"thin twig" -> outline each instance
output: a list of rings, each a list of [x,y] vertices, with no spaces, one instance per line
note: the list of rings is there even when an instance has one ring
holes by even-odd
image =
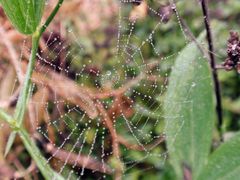
[[[48,153],[52,154],[56,158],[62,161],[63,162],[65,162],[70,165],[75,165],[73,164],[77,163],[77,166],[81,167],[85,167],[84,166],[88,169],[90,169],[94,171],[97,171],[108,174],[112,174],[112,169],[106,164],[98,161],[92,157],[80,154],[80,155],[73,152],[69,152],[65,150],[56,148],[50,143],[49,143],[45,145],[45,149],[46,149]],[[59,153],[56,153],[57,152]]]
[[[7,34],[6,36],[6,32],[1,26],[0,29],[0,36],[2,41],[7,48],[10,56],[10,61],[14,68],[16,72],[19,82],[22,84],[24,79],[23,73],[21,69],[20,62],[18,61],[18,57],[16,52],[11,41],[9,39]]]
[[[5,107],[5,109],[8,108],[13,104],[15,104],[16,101],[19,95],[20,88],[18,87],[14,93],[6,100],[0,100],[0,108],[4,109]]]
[[[142,151],[146,150],[150,151],[151,150],[157,146],[165,141],[165,135],[162,135],[153,142],[143,147],[143,146],[137,144],[133,144],[126,139],[120,135],[118,135],[118,142],[123,145],[129,149],[138,151]]]
[[[20,179],[22,178],[26,180],[30,180],[31,178],[30,174],[35,170],[36,170],[36,166],[33,160],[32,160],[30,165],[26,170],[24,167],[18,159],[16,158],[14,161],[15,166],[19,169],[19,170],[14,173],[14,178],[16,179]]]
[[[208,5],[206,1],[207,0],[201,0],[201,4],[203,13],[205,26],[207,33],[207,39],[209,48],[210,64],[212,70],[212,74],[213,78],[215,91],[216,101],[216,108],[218,119],[218,128],[221,134],[222,118],[222,109],[221,94],[220,85],[216,68],[215,58],[214,53],[214,48],[213,44],[212,35],[210,27],[210,22],[208,10]]]
[[[115,96],[119,96],[120,94],[124,94],[126,91],[135,86],[143,79],[144,79],[145,75],[142,73],[140,73],[137,77],[131,80],[130,80],[127,82],[121,87],[117,89],[112,89],[108,91],[104,90],[106,91],[100,92],[96,92],[93,94],[92,95],[93,98],[98,99],[102,99]]]
[[[190,42],[194,42],[199,49],[204,56],[205,54],[205,52],[203,48],[199,43],[196,38],[193,34],[186,22],[185,22],[181,16],[178,16],[179,20],[179,22],[183,28],[183,30],[186,34],[189,39]],[[176,10],[176,6],[171,6],[174,7],[173,10],[176,16],[178,15]]]
[[[110,117],[107,112],[104,108],[102,103],[98,100],[97,99],[96,105],[99,111],[99,112],[102,117],[103,122],[108,129],[110,133],[112,140],[112,142],[113,154],[118,162],[115,168],[115,180],[121,180],[122,178],[123,169],[121,160],[120,159],[120,152],[119,147],[118,136],[116,130]]]

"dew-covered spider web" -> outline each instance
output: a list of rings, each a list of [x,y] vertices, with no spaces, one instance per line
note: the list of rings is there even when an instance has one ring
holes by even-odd
[[[43,35],[37,56],[37,61],[32,80],[34,84],[25,119],[25,127],[37,144],[49,165],[66,179],[144,179],[148,178],[159,179],[168,173],[164,171],[167,161],[167,152],[164,140],[164,116],[162,112],[163,99],[167,88],[169,75],[174,61],[181,50],[191,41],[191,34],[198,35],[203,29],[203,22],[198,22],[187,29],[182,21],[191,22],[194,18],[185,14],[183,6],[187,6],[188,1],[182,1],[142,0],[95,0],[83,1],[71,0],[63,3],[62,8],[52,24]],[[32,178],[43,178],[20,142],[15,142],[12,150],[24,155],[18,160],[28,167],[34,166],[28,175]],[[17,52],[21,52],[18,59],[24,70],[30,53],[29,39],[25,37],[20,40],[20,48],[15,47]],[[12,81],[11,92],[11,105],[13,109],[19,92],[19,83],[15,75]],[[193,3],[198,10],[190,11],[191,16],[201,16],[200,7],[197,0]],[[55,3],[49,0],[46,4],[46,9],[52,9]]]

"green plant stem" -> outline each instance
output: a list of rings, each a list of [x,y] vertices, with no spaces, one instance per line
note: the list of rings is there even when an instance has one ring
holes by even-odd
[[[4,121],[11,125],[12,125],[13,121],[12,117],[6,113],[3,109],[0,108],[0,120]]]
[[[35,63],[36,59],[37,49],[38,51],[38,45],[40,37],[38,34],[39,33],[37,33],[32,36],[32,49],[31,54],[28,65],[27,69],[26,78],[25,77],[23,88],[20,94],[20,97],[17,103],[17,106],[15,112],[14,117],[18,122],[19,125],[21,125],[23,120],[24,114],[24,112],[26,108],[27,102],[29,98],[31,91],[31,79]]]
[[[13,118],[12,118],[8,115],[4,111],[0,110],[0,117],[4,120],[9,123],[13,130],[9,137],[5,151],[5,156],[7,155],[10,150],[12,146],[17,133],[20,135],[26,148],[30,154],[33,159],[35,160],[38,167],[43,174],[43,175],[49,178],[49,174],[44,174],[49,168],[52,172],[54,172],[50,167],[50,165],[48,169],[46,162],[44,165],[42,161],[38,159],[43,159],[46,161],[42,155],[40,153],[37,147],[34,142],[30,141],[31,140],[27,132],[25,130],[24,131],[22,126],[25,112],[28,100],[31,94],[32,89],[31,80],[32,75],[36,59],[37,52],[40,38],[43,33],[56,15],[64,0],[59,0],[56,6],[44,24],[41,28],[38,28],[36,32],[32,34],[32,48],[30,57],[27,69],[27,71],[21,92],[19,97]]]
[[[42,155],[35,143],[30,137],[28,133],[23,127],[19,127],[15,120],[11,116],[7,114],[4,110],[0,109],[0,119],[8,123],[14,131],[14,132],[19,134],[24,144],[24,145],[28,152],[34,160],[38,167],[40,171],[46,180],[53,180],[51,179],[59,180],[63,180],[63,177],[61,176],[53,170],[51,168],[46,160]]]
[[[206,0],[201,0],[202,12],[203,12],[205,27],[206,28],[208,45],[210,61],[210,65],[212,70],[212,74],[214,85],[215,94],[216,100],[216,109],[218,120],[218,131],[219,129],[221,141],[223,141],[222,129],[223,117],[222,107],[221,90],[216,67],[216,62],[214,54],[214,48],[212,34],[210,26],[210,21],[208,9],[208,4]]]
[[[48,18],[44,24],[40,29],[39,31],[40,37],[42,34],[46,29],[53,19],[59,10],[64,0],[59,0],[57,4]]]
[[[38,48],[39,40],[42,34],[46,29],[57,13],[62,4],[63,0],[59,0],[58,4],[56,6],[46,21],[42,27],[35,32],[32,36],[32,49],[31,54],[28,65],[26,76],[24,83],[23,88],[20,94],[20,97],[17,103],[17,106],[15,111],[14,118],[18,121],[19,125],[21,125],[23,120],[24,114],[26,108],[27,102],[29,98],[31,91],[31,79],[35,63],[36,59],[36,56]]]
[[[57,13],[62,4],[63,0],[59,0],[58,4],[56,6],[46,21],[42,27],[35,32],[32,36],[32,47],[31,54],[28,65],[26,76],[23,86],[23,88],[20,94],[20,97],[17,103],[17,106],[15,111],[14,118],[18,121],[19,125],[21,125],[23,120],[24,114],[26,108],[27,102],[29,98],[31,91],[31,79],[35,63],[36,59],[36,56],[38,48],[39,40],[42,34],[46,29]]]
[[[64,0],[59,0],[57,4],[48,18],[42,27],[37,29],[37,30],[32,36],[32,47],[31,54],[28,65],[27,70],[26,76],[24,82],[22,90],[21,90],[19,99],[17,103],[16,109],[14,114],[14,118],[17,122],[19,127],[22,126],[24,116],[28,100],[30,96],[31,92],[31,79],[36,59],[36,56],[38,48],[39,40],[41,36],[53,19],[57,13],[62,4]],[[5,151],[5,156],[7,155],[11,148],[13,144],[14,140],[16,136],[16,132],[15,131],[10,134]]]
[[[35,32],[32,36],[32,49],[27,70],[26,77],[24,83],[23,88],[20,94],[20,97],[17,103],[17,107],[15,112],[14,117],[18,121],[19,125],[21,125],[23,120],[24,114],[26,108],[27,102],[29,98],[31,91],[31,80],[32,74],[34,67],[36,59],[36,56],[38,48],[39,40],[42,34],[46,29],[57,13],[62,4],[64,0],[59,0],[57,4],[48,18],[42,27]]]
[[[31,54],[28,65],[27,70],[27,71],[24,82],[23,87],[20,94],[19,100],[18,100],[14,115],[14,119],[18,122],[16,122],[19,128],[22,125],[24,117],[24,113],[27,105],[27,102],[30,96],[31,92],[31,79],[35,63],[36,59],[36,55],[38,48],[39,39],[40,39],[39,33],[35,33],[32,37],[32,49]],[[14,131],[10,134],[6,147],[5,152],[5,156],[7,155],[11,148],[14,142],[16,136],[16,132]]]

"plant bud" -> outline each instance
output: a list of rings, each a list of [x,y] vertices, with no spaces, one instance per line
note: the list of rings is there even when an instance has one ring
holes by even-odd
[[[45,3],[45,0],[0,0],[0,2],[3,8],[5,13],[10,20],[14,27],[19,31],[24,34],[33,34],[36,30],[41,20]]]

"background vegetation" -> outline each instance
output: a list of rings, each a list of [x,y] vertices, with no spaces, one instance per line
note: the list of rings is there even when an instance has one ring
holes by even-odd
[[[142,1],[139,6],[135,3],[106,0],[100,1],[66,0],[52,23],[40,40],[36,64],[32,79],[34,85],[24,119],[24,126],[30,134],[44,156],[55,171],[60,172],[66,180],[70,175],[72,180],[80,176],[84,179],[104,178],[111,179],[115,178],[132,179],[174,179],[174,172],[168,156],[165,138],[163,103],[168,89],[170,72],[180,52],[185,48],[187,43],[196,39],[205,29],[202,10],[199,2],[183,0],[176,3],[178,16],[174,13],[172,5],[167,1]],[[1,82],[0,95],[0,106],[10,113],[14,110],[18,99],[21,83],[20,74],[25,72],[30,53],[30,38],[17,32],[13,27],[1,8],[0,17],[0,39],[0,78]],[[213,0],[208,3],[211,20],[211,25],[214,36],[215,56],[219,66],[227,59],[227,41],[231,30],[238,32],[240,19],[240,3],[236,0]],[[1,123],[0,140],[0,179],[18,178],[31,179],[43,179],[35,163],[26,150],[19,137],[17,137],[11,150],[5,158],[4,153],[7,140],[11,131],[8,124]],[[223,113],[222,135],[225,142],[240,129],[240,76],[236,70],[228,71],[219,68],[218,72],[222,91]],[[221,140],[216,118],[212,117],[215,121],[211,151],[215,150],[219,145]],[[53,9],[55,2],[51,0],[46,3],[43,19],[45,20],[49,15],[48,9]],[[199,98],[212,98],[207,96],[200,96],[201,92],[207,90],[204,86],[199,92]],[[207,53],[207,43],[201,40],[203,50]],[[193,53],[183,57],[190,58]],[[200,80],[196,80],[196,85],[200,84]],[[202,75],[195,74],[196,79]],[[196,52],[190,48],[188,52]],[[168,113],[174,114],[174,109]],[[182,30],[181,23],[185,24]],[[197,58],[204,56],[198,54]],[[169,109],[175,104],[170,104]],[[80,151],[82,156],[77,156]],[[119,3],[121,8],[119,13]]]

